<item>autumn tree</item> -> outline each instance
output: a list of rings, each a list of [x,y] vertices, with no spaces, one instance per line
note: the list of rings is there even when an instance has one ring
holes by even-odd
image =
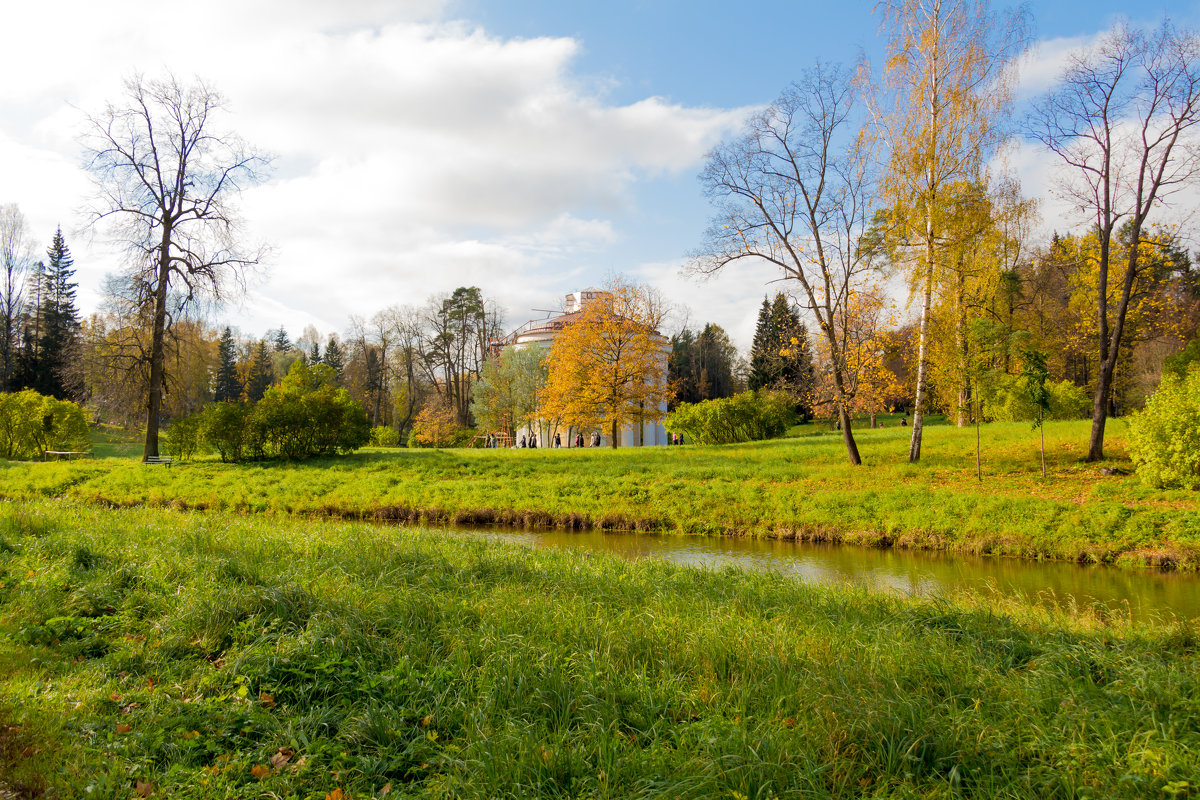
[[[806,418],[812,415],[814,398],[815,372],[809,333],[801,319],[799,311],[780,291],[769,304],[764,300],[765,315],[761,312],[752,344],[748,388],[754,390],[762,388],[784,390],[795,399],[800,415]]]
[[[850,462],[862,463],[851,427],[852,382],[847,361],[846,321],[854,309],[856,291],[872,270],[858,244],[871,214],[870,181],[854,115],[854,95],[847,72],[839,67],[819,66],[807,72],[801,82],[792,85],[772,105],[749,120],[743,134],[718,146],[710,154],[700,180],[719,210],[692,265],[701,274],[713,274],[736,262],[764,261],[778,267],[788,279],[798,282],[800,304],[815,320],[819,334],[828,344],[835,407]]]
[[[562,420],[577,428],[600,427],[608,429],[612,448],[617,448],[621,428],[662,420],[670,393],[666,378],[667,339],[658,332],[666,313],[665,301],[652,289],[618,277],[607,284],[605,290],[572,315],[555,338],[549,354],[550,363],[542,406],[544,416]]]
[[[1011,64],[1026,40],[1024,18],[1020,12],[1001,17],[991,14],[986,0],[886,0],[877,6],[884,14],[889,39],[886,66],[879,80],[866,80],[874,117],[872,134],[887,164],[882,184],[894,231],[910,246],[909,262],[921,307],[916,382],[909,461],[920,459],[924,416],[928,406],[930,325],[936,284],[943,279],[948,217],[953,213],[944,196],[949,185],[977,182],[988,159],[1005,137],[1001,126],[1011,99]]]
[[[1059,191],[1090,218],[1098,239],[1095,342],[1098,366],[1087,461],[1101,460],[1111,394],[1126,332],[1126,319],[1139,273],[1146,268],[1139,246],[1128,247],[1125,259],[1113,258],[1119,223],[1127,223],[1130,242],[1140,243],[1153,213],[1160,212],[1169,198],[1194,180],[1200,167],[1200,153],[1193,128],[1200,119],[1200,36],[1189,30],[1178,30],[1167,21],[1155,32],[1145,32],[1122,22],[1093,47],[1073,53],[1056,88],[1039,101],[1026,122],[1029,133],[1058,157],[1065,168]],[[1110,283],[1119,288],[1114,298],[1109,289]]]
[[[523,347],[507,347],[496,357],[489,359],[484,365],[472,396],[471,413],[477,424],[484,431],[504,431],[512,441],[517,428],[541,417],[539,398],[548,377],[548,362],[546,350],[537,344]]]
[[[244,270],[261,262],[264,250],[248,250],[241,244],[235,200],[241,190],[260,181],[267,161],[231,132],[219,131],[216,126],[224,101],[220,94],[202,82],[184,86],[173,78],[152,81],[137,75],[126,81],[124,101],[88,118],[86,158],[96,191],[90,207],[90,224],[107,229],[126,249],[139,301],[150,310],[151,331],[147,360],[147,422],[143,459],[157,456],[163,398],[167,332],[174,320],[196,299],[219,300],[232,283],[240,280]]]

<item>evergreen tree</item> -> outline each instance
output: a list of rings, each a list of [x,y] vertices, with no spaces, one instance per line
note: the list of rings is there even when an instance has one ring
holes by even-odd
[[[35,271],[40,285],[36,291],[39,305],[36,312],[34,358],[33,370],[35,386],[41,393],[63,399],[73,396],[70,375],[75,371],[70,368],[77,355],[80,324],[75,303],[77,284],[74,280],[73,259],[59,226],[47,251],[48,263]]]
[[[700,400],[696,387],[694,369],[695,334],[686,328],[671,337],[672,350],[668,357],[668,381],[674,393],[670,405],[672,409],[678,403],[693,403]]]
[[[331,336],[327,345],[324,359],[324,363],[333,369],[337,377],[336,383],[340,385],[341,381],[341,377],[344,367],[344,358],[336,338]]]
[[[314,340],[307,357],[307,362],[310,366],[318,364],[322,362],[319,343]]]
[[[218,402],[237,401],[241,399],[243,388],[237,372],[236,346],[230,327],[225,327],[218,344],[218,363],[213,394],[214,400]]]
[[[756,390],[770,385],[773,379],[771,372],[771,353],[773,345],[772,326],[772,307],[765,295],[759,313],[755,333],[752,342],[750,358],[750,372],[748,378],[747,385],[750,390]]]
[[[273,340],[275,352],[285,352],[292,349],[292,345],[284,327],[280,326],[274,333]]]
[[[250,364],[250,368],[245,390],[247,400],[253,402],[261,400],[267,390],[274,382],[274,371],[266,340],[260,340],[256,347]]]

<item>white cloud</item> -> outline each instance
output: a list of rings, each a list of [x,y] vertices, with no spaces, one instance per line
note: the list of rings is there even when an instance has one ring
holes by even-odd
[[[445,20],[445,2],[242,2],[213,0],[200,13],[185,4],[163,3],[152,8],[129,0],[100,3],[21,4],[0,30],[0,70],[22,78],[0,84],[0,173],[6,176],[7,201],[18,202],[47,242],[57,220],[70,229],[87,188],[75,139],[83,111],[98,112],[106,100],[119,100],[122,79],[134,72],[204,77],[227,96],[232,113],[221,122],[276,156],[275,179],[244,194],[247,231],[275,244],[274,269],[236,312],[241,328],[252,332],[257,318],[271,326],[344,325],[347,313],[363,313],[474,283],[511,305],[514,317],[573,288],[563,281],[583,279],[573,262],[621,240],[621,220],[636,212],[636,186],[642,178],[695,170],[707,149],[743,120],[745,111],[683,107],[652,96],[628,105],[611,105],[601,91],[571,72],[581,42],[567,38],[500,39],[466,23]],[[116,267],[115,257],[81,239],[70,241],[84,280],[98,284],[98,273]],[[39,31],[55,31],[55,56],[48,59]]]

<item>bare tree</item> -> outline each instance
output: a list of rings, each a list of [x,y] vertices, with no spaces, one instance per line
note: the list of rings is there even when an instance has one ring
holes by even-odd
[[[737,261],[760,260],[773,264],[800,286],[799,303],[812,314],[829,347],[835,408],[851,463],[862,463],[851,428],[850,408],[855,382],[847,352],[855,340],[849,334],[856,311],[856,295],[871,268],[858,244],[871,214],[870,183],[853,116],[854,97],[848,72],[840,67],[817,66],[789,88],[767,109],[749,120],[745,134],[714,149],[700,178],[707,194],[719,210],[706,235],[706,242],[693,261],[693,270],[710,275]]]
[[[21,313],[25,278],[32,256],[32,249],[29,239],[28,228],[23,214],[16,204],[0,205],[0,270],[3,274],[0,278],[0,391],[11,391],[16,363],[16,327]]]
[[[1087,462],[1103,459],[1103,438],[1126,317],[1139,273],[1150,266],[1139,259],[1139,247],[1151,213],[1163,207],[1170,196],[1196,177],[1200,166],[1200,147],[1193,128],[1200,120],[1200,39],[1194,31],[1176,29],[1167,21],[1153,34],[1120,23],[1094,47],[1072,54],[1058,87],[1041,99],[1027,118],[1028,132],[1060,158],[1067,169],[1059,186],[1063,196],[1093,218],[1099,241],[1097,308],[1099,363]],[[1123,267],[1112,265],[1114,236],[1120,223],[1128,225],[1130,246]]]
[[[201,81],[185,86],[172,77],[157,81],[135,76],[126,81],[124,100],[89,118],[84,143],[88,167],[97,191],[88,210],[91,225],[105,228],[126,250],[141,304],[150,309],[152,329],[148,358],[147,426],[143,458],[156,457],[163,390],[166,332],[175,317],[196,300],[219,301],[231,283],[240,284],[246,269],[260,263],[266,250],[244,248],[239,240],[240,224],[234,201],[242,189],[261,181],[268,161],[231,132],[215,130],[216,118],[224,107],[223,96]]]

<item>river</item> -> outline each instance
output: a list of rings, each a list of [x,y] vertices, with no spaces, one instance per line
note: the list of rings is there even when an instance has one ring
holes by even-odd
[[[535,532],[490,530],[479,533],[488,538],[540,547],[557,547],[609,553],[630,559],[656,558],[691,567],[718,569],[727,566],[774,572],[809,583],[852,583],[880,590],[927,595],[963,590],[994,591],[1048,604],[1089,606],[1097,602],[1120,614],[1129,614],[1135,619],[1200,617],[1200,575],[1128,570],[1118,568],[892,549],[881,550],[750,538],[547,531]]]

